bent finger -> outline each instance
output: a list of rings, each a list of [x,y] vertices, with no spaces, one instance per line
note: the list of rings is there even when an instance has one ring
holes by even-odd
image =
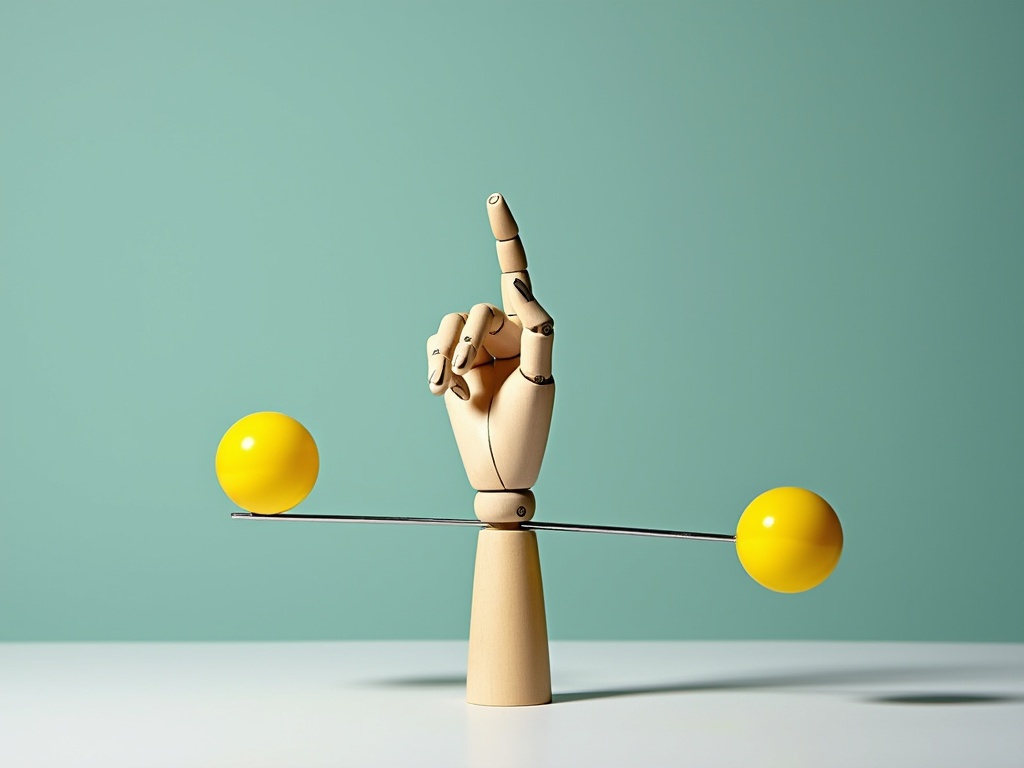
[[[520,340],[522,332],[521,326],[514,322],[506,314],[496,307],[492,307],[496,320],[491,326],[498,326],[483,338],[484,349],[494,358],[500,360],[514,358],[520,354]]]
[[[491,305],[483,303],[474,306],[470,311],[461,332],[461,339],[455,348],[451,362],[453,372],[462,375],[472,368],[477,362],[488,362],[487,353],[484,349],[484,339],[494,331],[498,330],[505,317],[499,310]]]
[[[428,368],[428,382],[430,390],[434,395],[442,395],[452,383],[451,358],[465,323],[465,316],[458,313],[452,313],[445,316],[441,321],[437,333],[430,337],[427,344]]]

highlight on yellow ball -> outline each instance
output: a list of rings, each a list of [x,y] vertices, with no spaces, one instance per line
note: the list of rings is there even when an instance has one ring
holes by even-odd
[[[292,417],[276,412],[261,412],[248,415],[233,424],[223,436],[217,448],[215,464],[218,481],[228,497],[242,509],[255,514],[266,515],[279,514],[295,507],[305,499],[314,487],[319,471],[319,456],[316,443],[306,428]]]
[[[832,573],[840,558],[843,545],[843,532],[838,516],[826,500],[812,491],[794,487],[780,487],[762,493],[749,504],[739,520],[736,535],[736,548],[739,559],[747,573],[762,586],[778,592],[791,593],[806,591],[820,584]]]

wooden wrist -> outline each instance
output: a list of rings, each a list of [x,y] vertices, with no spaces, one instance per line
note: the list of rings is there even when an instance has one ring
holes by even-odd
[[[485,491],[478,491],[474,500],[474,512],[478,519],[494,527],[501,528],[513,528],[533,518],[535,511],[535,497],[530,489],[521,490]]]

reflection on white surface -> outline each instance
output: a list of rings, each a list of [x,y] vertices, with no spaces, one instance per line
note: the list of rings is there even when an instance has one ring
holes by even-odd
[[[348,643],[0,643],[0,766],[43,768],[282,768],[394,767],[483,768],[566,766],[719,766],[784,765],[788,768],[860,768],[864,766],[1020,768],[1024,741],[1024,644],[742,642],[552,643],[553,705],[497,709],[467,705],[464,699],[466,642]]]
[[[550,705],[535,707],[489,707],[466,704],[466,765],[470,768],[519,768],[544,765],[547,755],[551,755],[552,747],[548,742],[552,718],[545,711]]]

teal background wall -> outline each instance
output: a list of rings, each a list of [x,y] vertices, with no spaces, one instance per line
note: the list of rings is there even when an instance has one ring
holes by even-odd
[[[545,534],[541,546],[552,638],[797,638],[1024,641],[1022,519],[1024,151],[1024,6],[1019,3],[53,3],[4,2],[0,21],[0,640],[457,638],[466,636],[475,533],[471,530],[234,523],[212,471],[216,442],[232,421],[254,410],[282,410],[305,422],[321,446],[322,474],[304,512],[470,516],[472,498],[441,403],[427,393],[423,343],[444,313],[498,298],[498,272],[483,202],[492,190],[505,193],[521,225],[538,297],[557,319],[555,421],[538,492],[540,519],[731,532],[745,504],[771,486],[800,484],[826,495],[842,515],[848,548],[827,584],[803,596],[776,596],[748,580],[728,545]]]

